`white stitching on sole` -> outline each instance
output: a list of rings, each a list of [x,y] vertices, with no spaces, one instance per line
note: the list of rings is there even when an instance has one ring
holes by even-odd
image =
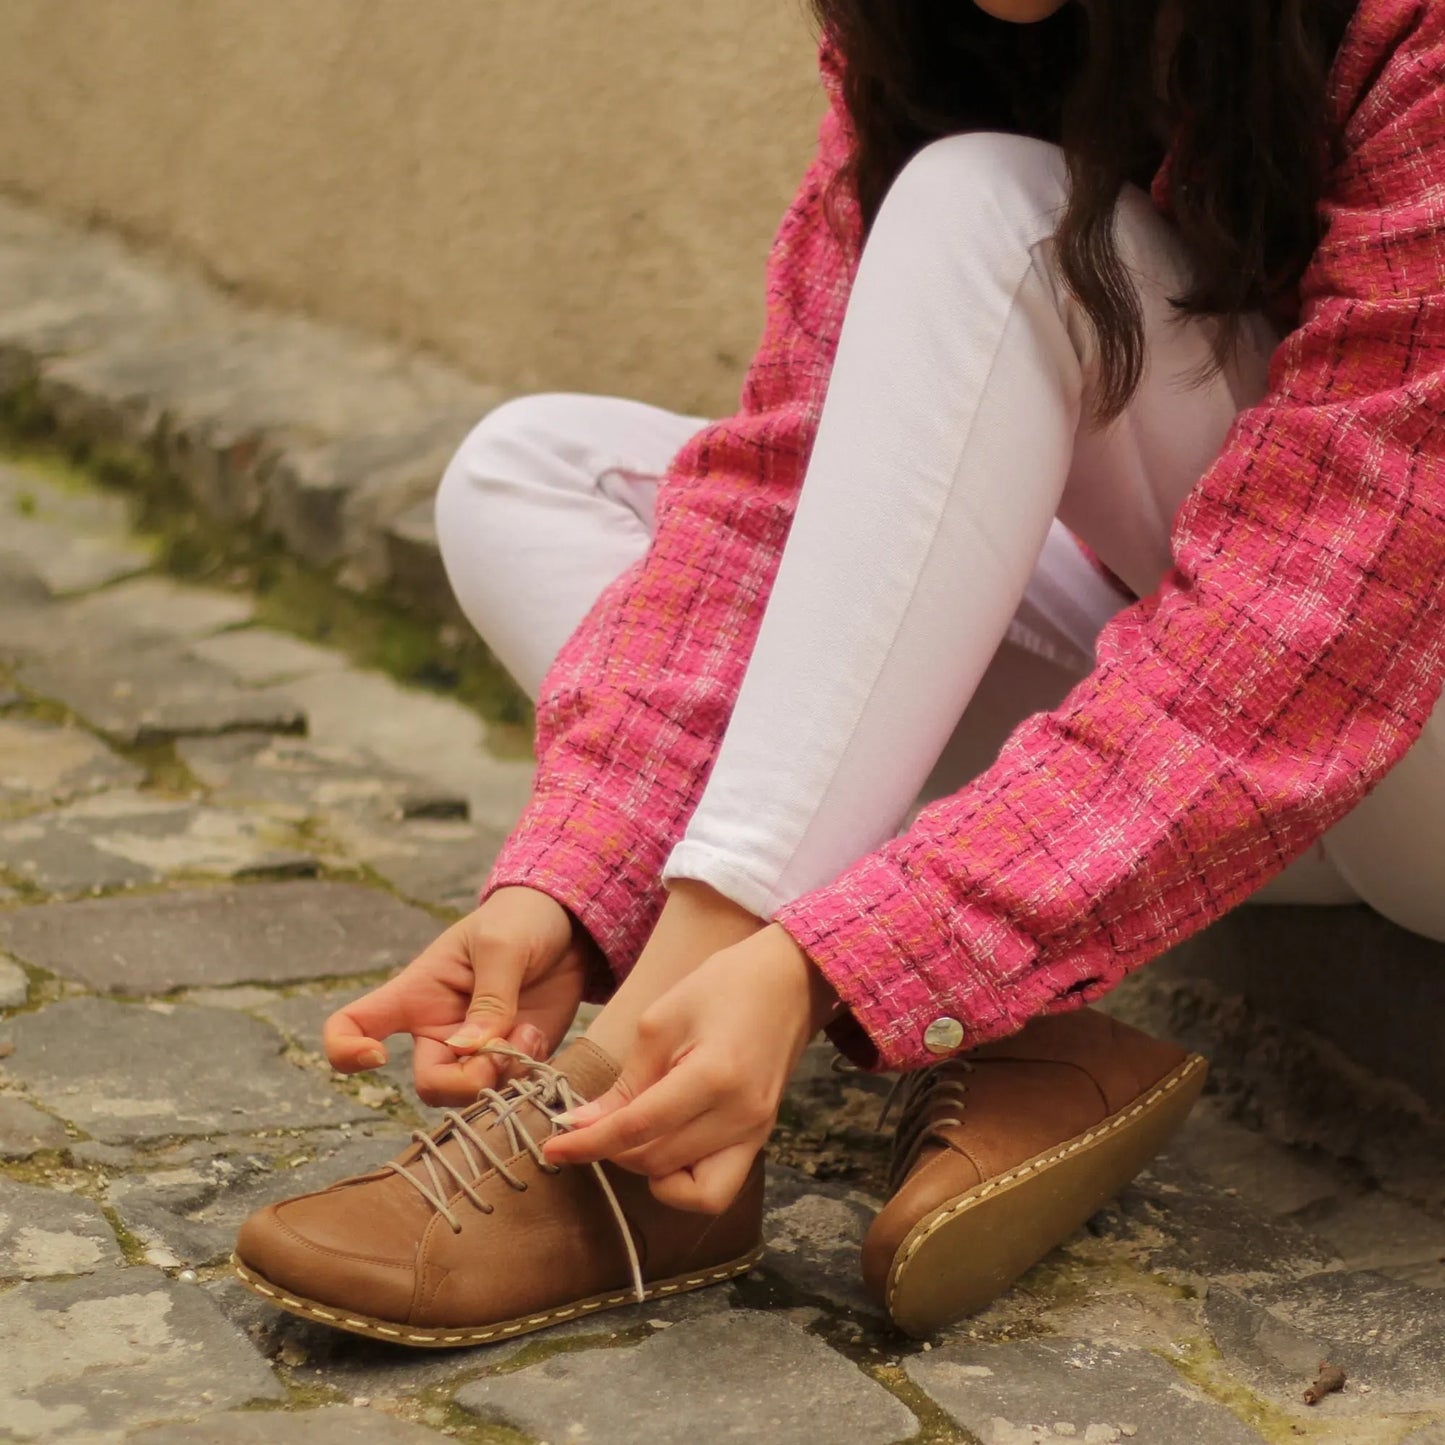
[[[1098,1139],[1113,1133],[1157,1102],[1208,1064],[1202,1057],[1196,1055],[1186,1062],[1177,1073],[1129,1109],[1113,1118],[1104,1127],[1092,1129],[1071,1141],[1055,1154],[1033,1160],[1008,1173],[987,1181],[940,1212],[908,1247],[892,1266],[887,1293],[886,1308],[891,1316],[899,1282],[908,1262],[936,1231],[956,1215],[969,1209],[1003,1186],[1060,1161]]]
[[[479,1343],[537,1329],[578,1315],[634,1302],[633,1294],[625,1293],[571,1305],[522,1320],[481,1331],[409,1333],[370,1320],[338,1316],[312,1303],[285,1295],[270,1287],[243,1265],[234,1253],[229,1259],[236,1274],[247,1287],[280,1303],[302,1316],[342,1324],[362,1334],[426,1344],[451,1343]],[[748,1272],[762,1256],[764,1250],[760,1247],[732,1264],[685,1281],[646,1290],[646,1299],[735,1278]]]

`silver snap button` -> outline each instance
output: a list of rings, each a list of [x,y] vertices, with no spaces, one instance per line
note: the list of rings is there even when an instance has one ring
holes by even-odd
[[[939,1055],[950,1054],[958,1050],[964,1042],[965,1032],[961,1022],[951,1017],[942,1017],[933,1021],[926,1030],[924,1036],[925,1047],[932,1053]]]

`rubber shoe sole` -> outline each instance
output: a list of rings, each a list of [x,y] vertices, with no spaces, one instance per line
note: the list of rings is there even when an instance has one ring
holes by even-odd
[[[282,1289],[250,1269],[234,1253],[229,1260],[240,1283],[278,1308],[339,1330],[410,1347],[436,1349],[461,1348],[512,1338],[594,1313],[639,1302],[630,1288],[599,1295],[564,1306],[476,1329],[412,1327],[338,1310]],[[761,1246],[739,1259],[701,1271],[648,1285],[644,1297],[647,1301],[664,1298],[721,1283],[747,1273],[764,1254]]]
[[[1193,1054],[1139,1100],[1085,1132],[946,1202],[919,1221],[900,1244],[886,1280],[886,1309],[896,1325],[910,1335],[921,1338],[986,1307],[1128,1184],[1184,1121],[1202,1091],[1208,1062]]]

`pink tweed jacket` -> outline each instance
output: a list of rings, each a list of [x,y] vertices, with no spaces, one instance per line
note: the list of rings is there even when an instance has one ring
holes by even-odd
[[[966,1047],[1014,1030],[1035,1014],[1079,1005],[1241,902],[1358,803],[1417,739],[1445,676],[1445,0],[1361,0],[1330,79],[1348,150],[1323,200],[1327,230],[1302,285],[1300,322],[1274,356],[1267,398],[1243,413],[1176,519],[1173,575],[1106,628],[1094,670],[1056,710],[1024,721],[985,775],[924,811],[908,831],[775,915],[849,1006],[836,1038],[865,1065],[906,1069],[933,1061],[923,1033],[942,1014],[963,1022]],[[837,237],[824,214],[824,193],[848,154],[848,127],[825,55],[824,77],[832,98],[816,157],[783,223],[769,264],[767,325],[736,415],[706,428],[678,454],[661,491],[656,540],[644,560],[611,585],[558,657],[539,698],[536,792],[485,887],[522,883],[552,895],[581,919],[620,978],[643,945],[664,898],[658,875],[698,801],[740,685],[804,475],[856,262],[857,238]],[[1167,162],[1154,196],[1167,205]]]

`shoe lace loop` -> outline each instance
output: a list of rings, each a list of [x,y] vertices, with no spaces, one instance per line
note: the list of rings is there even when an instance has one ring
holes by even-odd
[[[523,1192],[529,1186],[510,1169],[509,1162],[524,1152],[546,1173],[559,1174],[562,1167],[548,1163],[542,1151],[542,1142],[534,1138],[517,1113],[530,1103],[547,1117],[551,1126],[548,1138],[566,1130],[555,1115],[580,1106],[584,1101],[575,1092],[566,1076],[552,1065],[505,1044],[491,1042],[482,1050],[521,1063],[526,1076],[509,1081],[502,1089],[484,1088],[466,1112],[445,1111],[442,1124],[429,1132],[417,1130],[410,1136],[422,1151],[411,1167],[392,1161],[384,1167],[407,1181],[445,1218],[455,1234],[463,1227],[449,1204],[453,1184],[481,1212],[491,1215],[496,1207],[480,1196],[475,1186],[491,1170],[513,1188]],[[609,1205],[627,1256],[635,1298],[640,1304],[647,1297],[634,1233],[600,1162],[588,1165]],[[505,1157],[491,1146],[472,1122],[489,1115],[488,1127],[501,1126],[509,1151]],[[439,1146],[450,1137],[456,1141],[467,1172],[463,1173]],[[426,1178],[417,1171],[417,1164],[424,1167]]]
[[[900,1075],[890,1091],[880,1112],[877,1128],[882,1129],[897,1108],[898,1121],[889,1177],[889,1194],[895,1192],[912,1169],[925,1142],[937,1128],[961,1125],[966,1102],[967,1080],[960,1076],[973,1072],[975,1065],[968,1060],[955,1058],[945,1063],[929,1066]]]

